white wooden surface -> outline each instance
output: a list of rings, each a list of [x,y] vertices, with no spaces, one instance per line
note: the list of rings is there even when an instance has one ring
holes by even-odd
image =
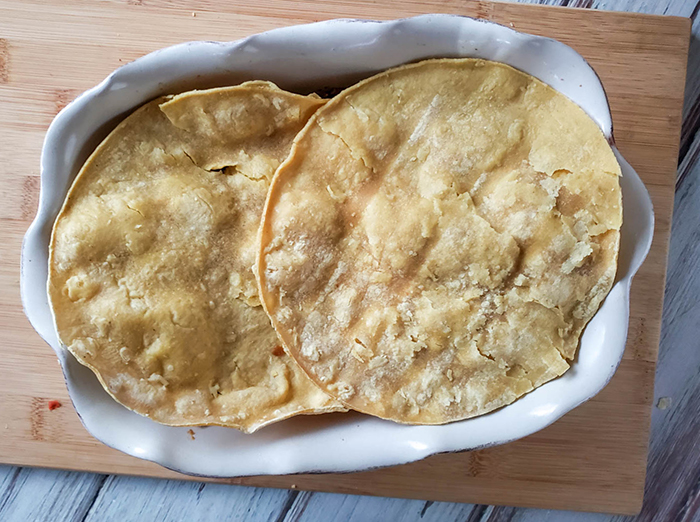
[[[151,520],[349,521],[466,521],[471,522],[628,520],[623,517],[502,507],[403,500],[229,486],[0,466],[0,521],[68,520],[72,521]],[[534,3],[693,17],[693,36],[691,40],[683,124],[661,343],[656,379],[655,399],[670,398],[670,406],[653,410],[645,505],[637,520],[700,521],[700,131],[700,0],[529,0]]]

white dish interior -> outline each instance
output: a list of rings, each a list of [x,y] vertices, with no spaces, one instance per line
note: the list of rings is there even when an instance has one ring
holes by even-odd
[[[58,341],[46,291],[49,240],[51,228],[71,183],[87,156],[123,116],[146,101],[163,94],[236,83],[251,79],[268,79],[291,91],[308,92],[319,88],[343,86],[393,66],[430,57],[477,57],[504,62],[535,76],[575,101],[592,117],[612,144],[612,122],[604,90],[595,72],[573,49],[555,40],[520,33],[497,24],[451,15],[428,15],[388,22],[337,20],[274,30],[231,43],[189,42],[155,52],[118,69],[96,87],[84,93],[57,116],[47,132],[41,159],[41,192],[38,213],[24,239],[21,264],[21,293],[25,312],[34,328],[54,349],[62,365],[71,398],[86,428],[98,439],[117,450],[187,473],[210,476],[350,471],[411,462],[436,453],[465,450],[508,442],[536,432],[599,392],[607,384],[621,361],[627,337],[630,283],[651,246],[654,219],[651,200],[640,178],[615,148],[623,173],[624,220],[616,284],[584,332],[576,361],[565,375],[544,385],[509,406],[483,416],[442,426],[405,426],[354,413],[295,418],[267,427],[252,435],[221,427],[195,428],[195,441],[185,428],[163,426],[123,408],[104,391],[91,371],[76,361]]]

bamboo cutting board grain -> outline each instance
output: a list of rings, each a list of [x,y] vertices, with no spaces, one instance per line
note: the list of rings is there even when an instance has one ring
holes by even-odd
[[[438,455],[414,464],[367,472],[341,475],[307,475],[230,479],[230,483],[424,499],[628,513],[640,510],[645,476],[648,432],[660,323],[690,24],[688,19],[457,0],[331,0],[326,2],[265,0],[254,3],[205,0],[190,2],[163,0],[121,0],[109,2],[30,0],[0,0],[0,333],[0,463],[176,478],[185,477],[103,446],[85,431],[70,404],[55,355],[31,328],[23,314],[19,298],[19,254],[22,237],[35,212],[38,199],[40,149],[45,131],[55,114],[80,92],[96,84],[116,67],[156,49],[186,40],[230,40],[277,27],[339,17],[388,19],[434,12],[454,13],[489,19],[523,31],[557,38],[577,49],[599,72],[610,98],[618,147],[644,180],[654,201],[656,229],[653,248],[633,284],[630,331],[624,359],[615,377],[603,392],[550,427],[523,440],[495,448],[466,453]],[[49,412],[50,399],[59,399],[64,407]]]

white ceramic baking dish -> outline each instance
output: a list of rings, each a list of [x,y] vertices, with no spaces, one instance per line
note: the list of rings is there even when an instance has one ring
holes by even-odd
[[[584,332],[576,361],[565,375],[541,387],[512,404],[488,415],[442,426],[405,426],[354,413],[296,418],[273,425],[251,435],[220,427],[196,428],[194,441],[184,428],[163,426],[128,410],[107,396],[91,371],[80,364],[59,344],[47,298],[46,284],[49,239],[52,226],[71,182],[88,155],[124,115],[156,96],[192,89],[234,84],[251,79],[268,79],[291,91],[308,92],[319,88],[343,86],[387,68],[428,57],[477,57],[500,61],[532,74],[572,99],[591,116],[614,147],[611,116],[603,86],[592,68],[570,47],[551,39],[524,34],[493,23],[450,15],[428,15],[387,22],[337,20],[278,29],[230,43],[190,42],[157,51],[118,69],[99,85],[81,95],[57,116],[47,132],[41,158],[41,192],[38,212],[24,239],[21,264],[21,295],[27,318],[58,355],[74,405],[88,431],[111,447],[186,473],[213,476],[351,471],[416,461],[434,453],[459,451],[508,442],[535,433],[599,392],[609,381],[622,359],[628,328],[630,282],[649,250],[653,229],[653,210],[647,191],[632,167],[615,151],[622,166],[624,213],[618,274],[613,289]]]

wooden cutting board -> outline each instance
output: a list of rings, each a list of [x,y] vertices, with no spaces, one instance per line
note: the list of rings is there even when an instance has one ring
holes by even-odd
[[[231,479],[229,483],[422,499],[627,513],[638,512],[642,504],[655,365],[657,355],[690,26],[689,19],[458,0],[340,0],[312,1],[260,0],[254,3],[219,0],[176,1],[166,0],[121,0],[97,2],[74,0],[0,0],[0,345],[0,463],[174,478],[188,478],[120,453],[95,441],[84,429],[70,404],[57,360],[49,347],[37,336],[23,315],[19,295],[19,253],[23,234],[35,214],[38,198],[40,149],[46,128],[57,112],[82,91],[98,83],[116,67],[156,49],[187,40],[231,40],[276,27],[340,17],[389,19],[434,12],[456,13],[492,20],[526,32],[554,37],[574,47],[595,67],[607,89],[613,114],[615,135],[619,148],[645,181],[653,200],[656,214],[655,240],[648,258],[633,283],[629,339],[624,359],[615,377],[604,391],[545,430],[518,442],[479,451],[435,456],[413,464],[361,473],[337,475],[304,475]],[[61,400],[63,407],[49,412],[48,400]]]

